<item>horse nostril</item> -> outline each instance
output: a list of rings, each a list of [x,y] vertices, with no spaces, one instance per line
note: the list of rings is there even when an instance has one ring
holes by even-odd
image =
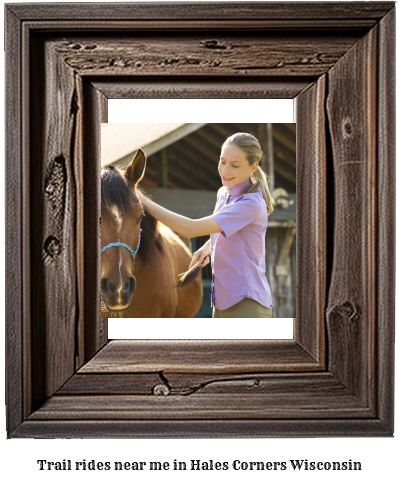
[[[108,286],[108,279],[104,278],[102,278],[101,281],[101,290],[103,294],[107,294],[109,293]]]
[[[135,291],[136,287],[136,281],[134,277],[128,279],[129,286],[129,290],[128,291],[131,296]]]
[[[119,288],[118,292],[118,287],[113,284],[111,280],[104,278],[101,279],[101,290],[103,294],[108,295],[116,294],[120,291],[130,296],[135,292],[136,286],[136,281],[134,277],[132,277],[127,279],[127,280],[123,282],[122,289]]]
[[[101,289],[102,293],[107,294],[111,294],[115,293],[117,288],[114,286],[110,280],[106,278],[102,278],[101,281]]]

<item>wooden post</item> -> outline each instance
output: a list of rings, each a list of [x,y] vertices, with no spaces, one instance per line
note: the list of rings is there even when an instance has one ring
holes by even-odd
[[[286,309],[281,317],[292,316],[292,308],[290,296],[291,293],[289,289],[292,285],[290,273],[290,266],[289,255],[296,232],[296,228],[287,228],[286,230],[282,248],[275,268],[275,272],[277,277],[278,287],[278,296],[280,303],[280,309]]]
[[[273,130],[272,123],[266,123],[266,129],[265,138],[266,142],[265,151],[265,161],[264,168],[267,175],[268,176],[269,186],[271,190],[275,188],[274,164],[273,140]]]

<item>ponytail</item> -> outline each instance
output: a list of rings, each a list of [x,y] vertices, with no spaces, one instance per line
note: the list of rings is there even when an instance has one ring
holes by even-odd
[[[266,175],[262,168],[258,165],[257,169],[255,171],[251,176],[251,181],[253,184],[242,191],[241,194],[252,193],[256,191],[260,187],[262,194],[267,206],[267,214],[270,215],[274,209],[275,203],[272,195],[270,191]]]

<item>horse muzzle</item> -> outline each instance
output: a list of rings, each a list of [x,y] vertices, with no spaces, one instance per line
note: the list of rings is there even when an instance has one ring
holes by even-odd
[[[132,277],[116,285],[109,279],[105,278],[101,278],[101,292],[103,301],[108,310],[114,312],[120,312],[124,311],[129,307],[136,288],[136,279]]]

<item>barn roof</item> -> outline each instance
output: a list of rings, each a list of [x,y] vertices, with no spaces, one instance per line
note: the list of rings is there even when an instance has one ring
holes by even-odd
[[[104,123],[101,128],[102,132],[101,155],[101,167],[112,165],[119,167],[124,167],[131,161],[132,157],[138,148],[142,148],[148,157],[202,127],[205,123]]]

